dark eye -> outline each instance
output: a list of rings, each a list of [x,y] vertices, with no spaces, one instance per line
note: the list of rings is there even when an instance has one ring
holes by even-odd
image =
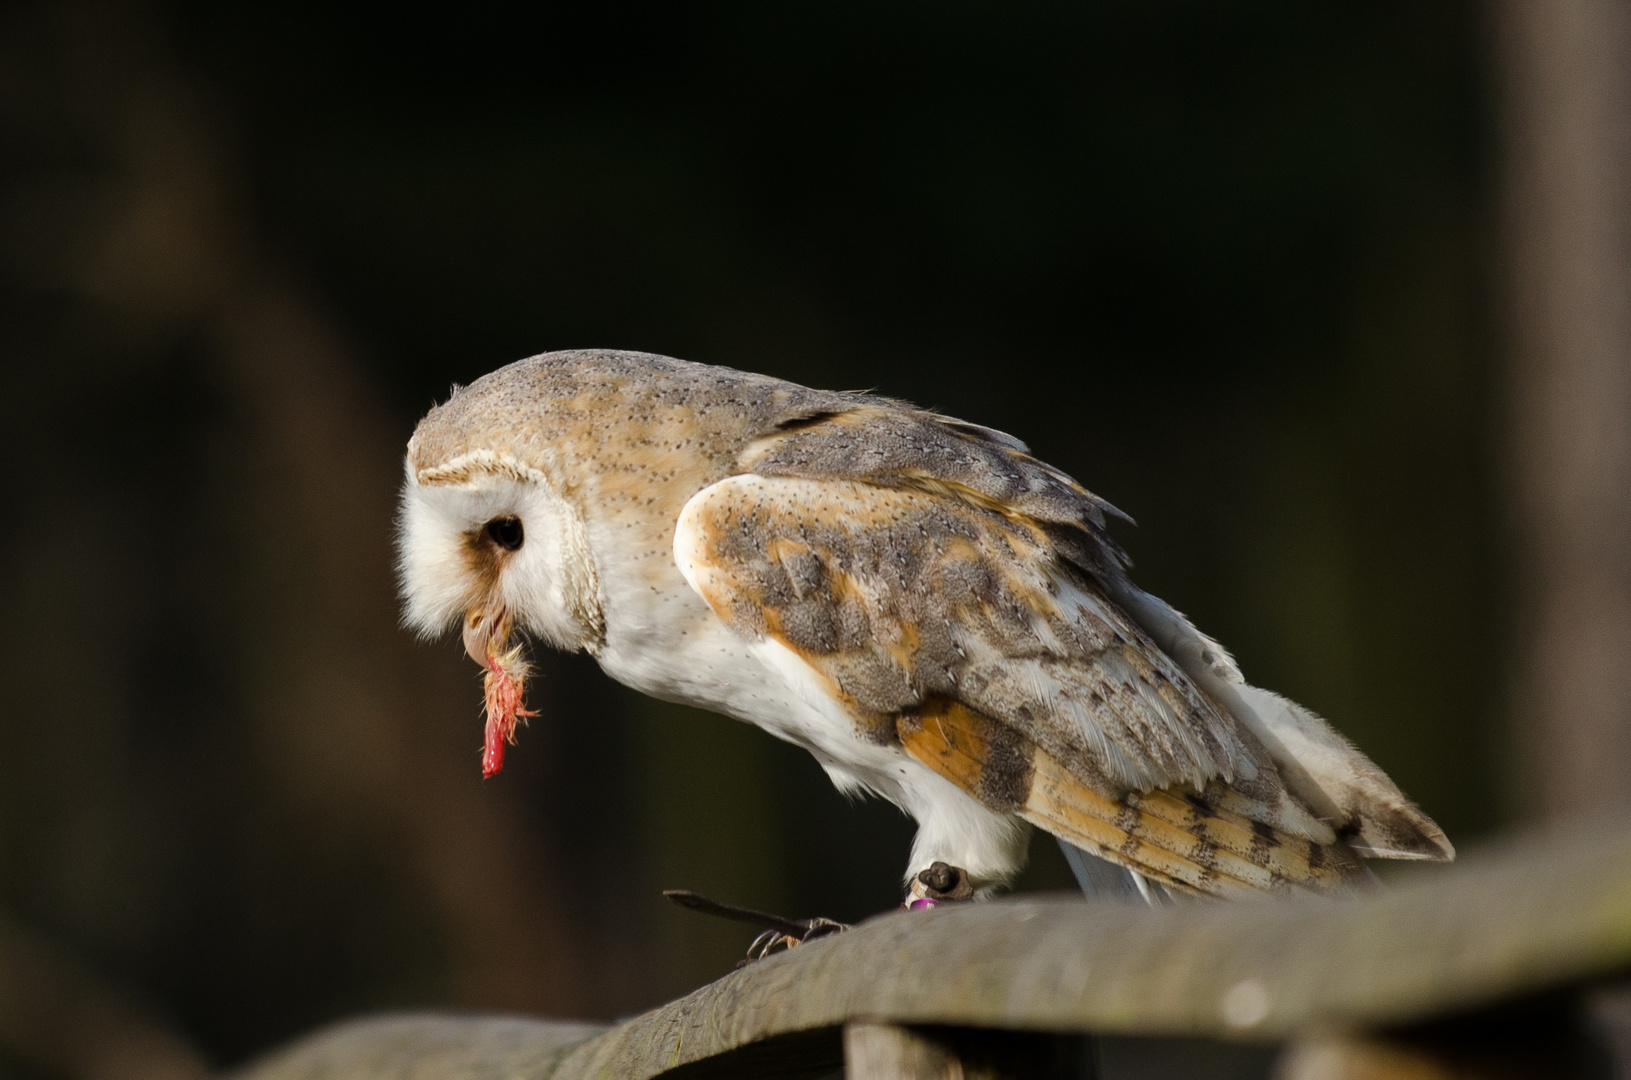
[[[508,551],[515,551],[522,546],[524,539],[524,531],[520,518],[510,517],[495,518],[486,525],[486,532],[496,545]]]

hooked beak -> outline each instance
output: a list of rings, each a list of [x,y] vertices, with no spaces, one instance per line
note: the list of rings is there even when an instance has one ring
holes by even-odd
[[[506,652],[513,625],[512,617],[506,608],[501,605],[488,609],[477,607],[472,608],[464,615],[463,642],[468,655],[484,669],[494,668],[494,661]]]

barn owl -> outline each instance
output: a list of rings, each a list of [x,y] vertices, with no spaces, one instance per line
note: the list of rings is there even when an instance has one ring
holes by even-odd
[[[568,351],[521,360],[459,389],[419,423],[408,445],[398,546],[406,622],[427,636],[461,626],[467,651],[488,671],[484,773],[497,772],[522,706],[521,636],[592,655],[611,677],[641,692],[745,720],[812,753],[839,789],[884,797],[918,822],[905,877],[908,905],[990,895],[1023,867],[1031,826],[1174,892],[1226,897],[1285,891],[1345,891],[1366,878],[1360,858],[1452,859],[1446,836],[1369,760],[1314,713],[1245,682],[1230,655],[1169,605],[1136,587],[1104,523],[1116,510],[1006,434],[875,395],[817,390],[755,374],[626,351]]]

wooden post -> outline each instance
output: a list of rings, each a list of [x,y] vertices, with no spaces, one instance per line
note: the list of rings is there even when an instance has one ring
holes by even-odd
[[[317,1033],[235,1074],[236,1080],[450,1076],[498,1080],[524,1075],[562,1080],[655,1080],[666,1077],[826,1076],[846,1058],[851,1078],[1093,1078],[1087,1035],[1298,1045],[1281,1075],[1298,1080],[1434,1075],[1431,1068],[1458,1078],[1596,1076],[1604,1037],[1620,1042],[1626,1007],[1606,1000],[1588,1014],[1581,993],[1631,971],[1631,820],[1586,829],[1548,831],[1349,902],[1294,899],[1235,905],[1185,905],[1158,911],[1060,898],[1021,898],[882,917],[741,968],[679,999],[606,1030],[505,1018],[401,1016],[358,1021]]]
[[[845,1077],[849,1080],[1093,1080],[1096,1072],[1087,1038],[987,1029],[905,1025],[858,1020],[844,1026]]]
[[[1417,1050],[1363,1037],[1339,1036],[1312,1040],[1296,1044],[1289,1049],[1277,1066],[1277,1080],[1469,1080],[1466,1076],[1432,1057]]]
[[[1518,727],[1516,807],[1526,816],[1570,815],[1607,806],[1631,806],[1631,387],[1631,4],[1624,0],[1504,0],[1494,5],[1502,104],[1506,327],[1511,343],[1505,394],[1506,495],[1517,550],[1512,570],[1517,634],[1512,705]]]
[[[847,1080],[964,1080],[966,1073],[954,1052],[942,1042],[929,1038],[909,1027],[883,1023],[859,1022],[847,1025],[844,1034],[845,1073]]]

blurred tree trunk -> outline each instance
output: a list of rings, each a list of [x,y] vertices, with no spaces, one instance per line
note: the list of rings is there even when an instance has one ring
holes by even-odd
[[[1526,814],[1566,815],[1601,806],[1631,804],[1631,304],[1631,232],[1627,231],[1631,177],[1631,4],[1623,0],[1504,0],[1495,9],[1502,102],[1506,329],[1510,341],[1507,392],[1507,492],[1516,539],[1514,713],[1518,721],[1519,809]]]

